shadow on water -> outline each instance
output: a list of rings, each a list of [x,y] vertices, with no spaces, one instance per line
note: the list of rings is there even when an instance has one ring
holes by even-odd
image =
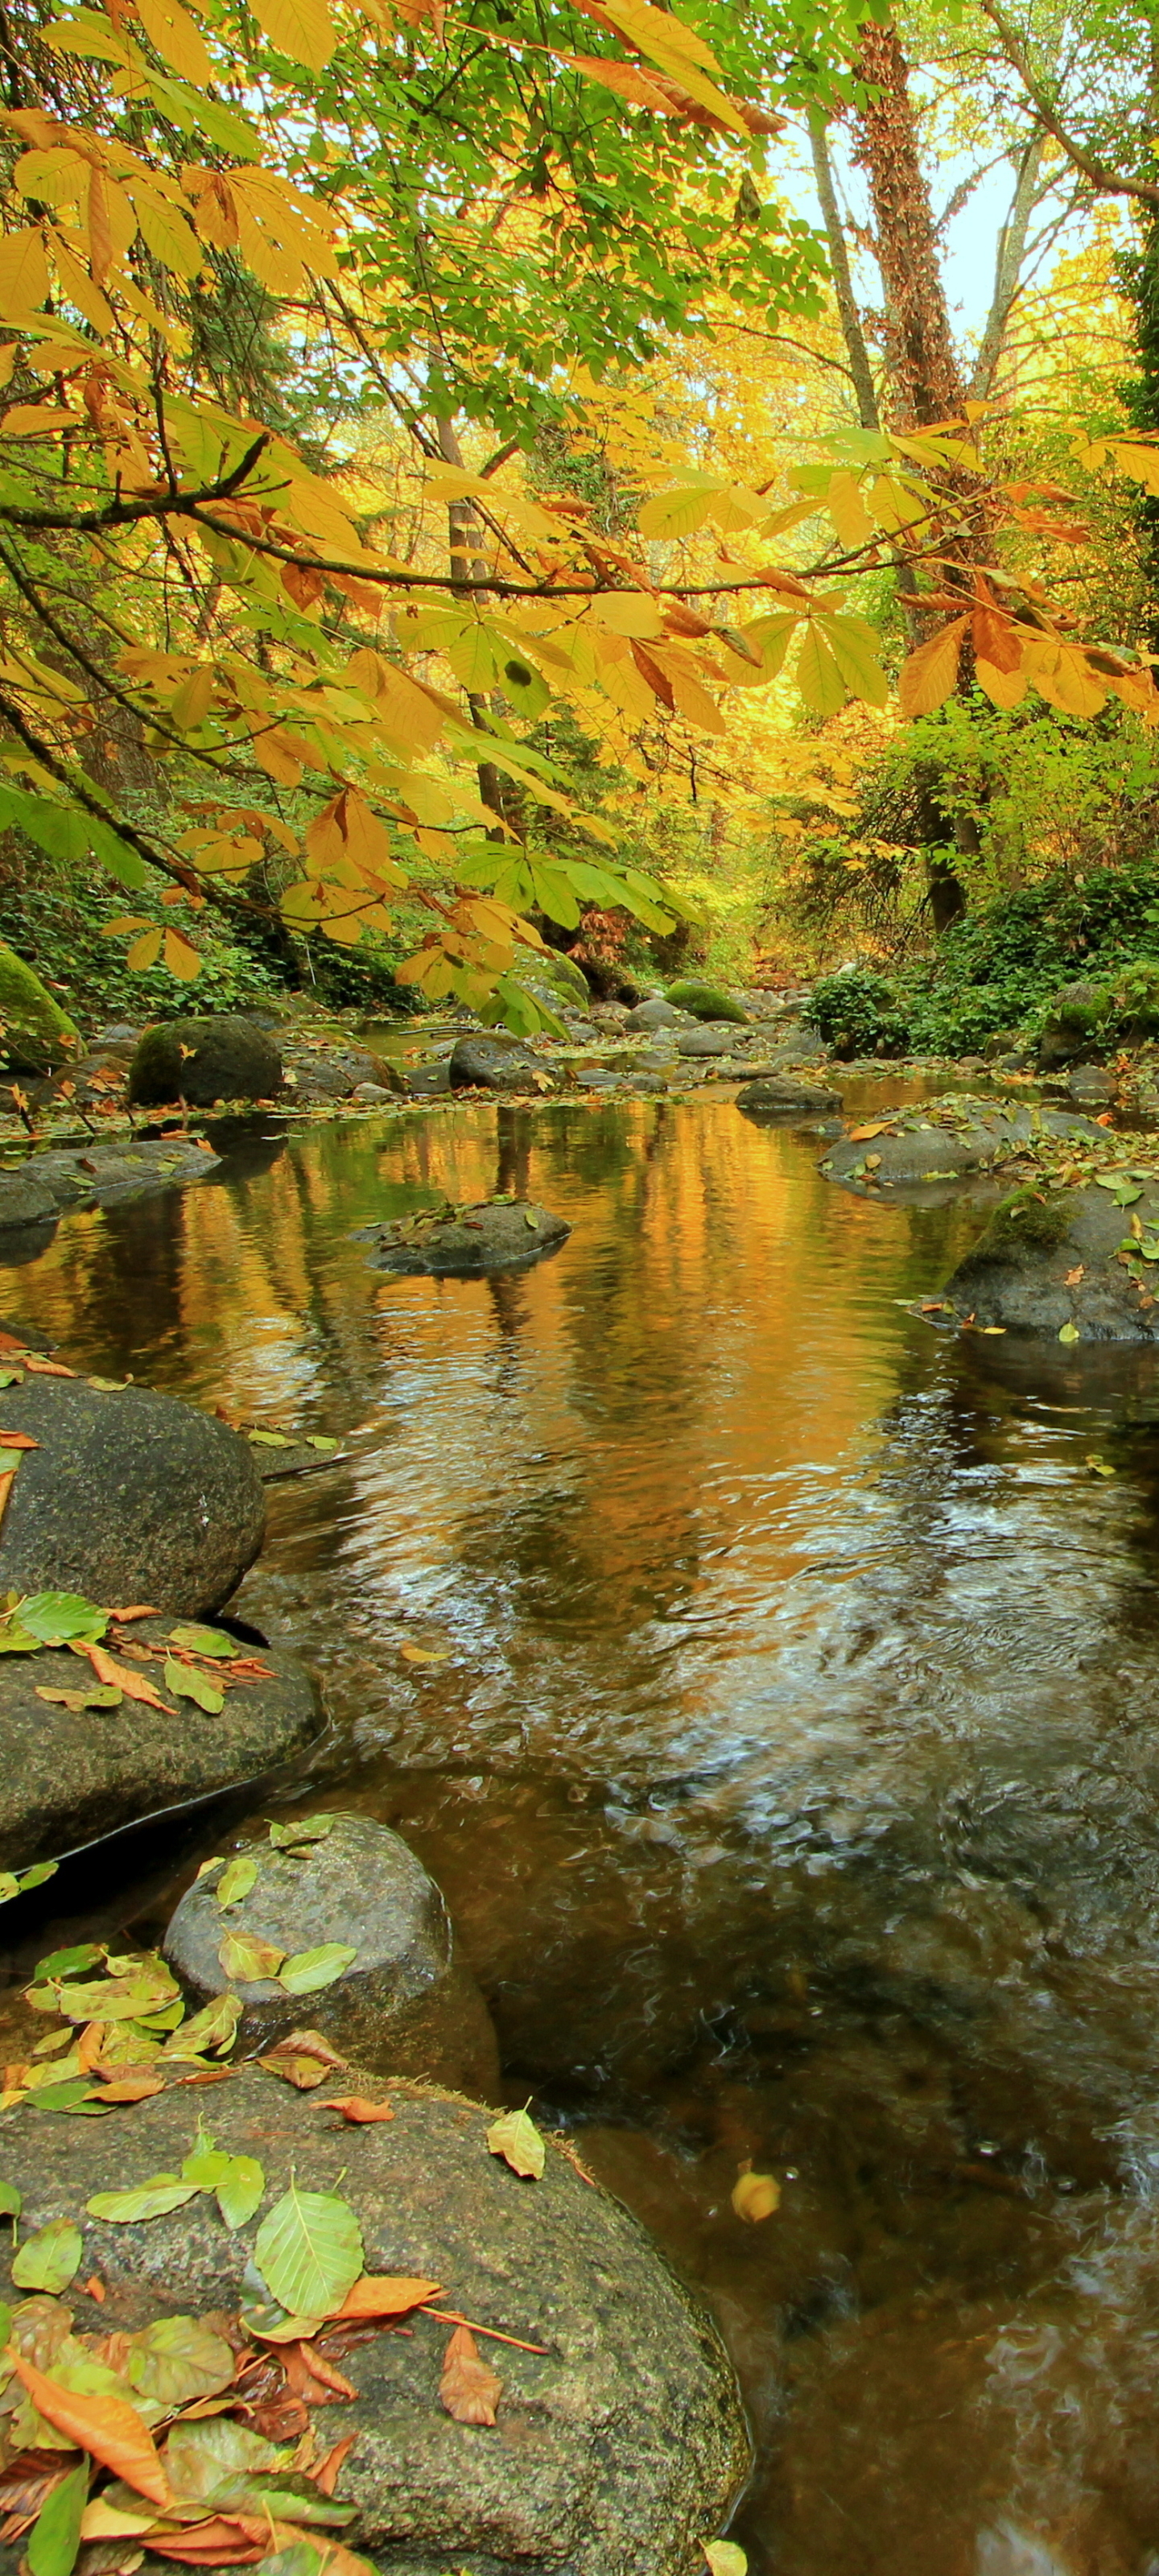
[[[1159,2437],[1152,2428],[1159,2318],[1159,2091],[1154,2034],[1159,1950],[1159,1387],[1152,1356],[950,1341],[906,1310],[937,1289],[985,1220],[978,1207],[880,1207],[822,1181],[815,1140],[755,1128],[722,1100],[467,1110],[255,1140],[198,1188],[74,1218],[0,1285],[0,1312],[40,1325],[101,1374],[136,1374],[244,1417],[343,1435],[343,1460],[271,1495],[271,1544],[236,1605],[257,1626],[289,1632],[321,1670],[334,1729],[309,1785],[399,1825],[441,1879],[497,2023],[511,2092],[582,2135],[584,2154],[713,2297],[746,2383],[762,2459],[737,2532],[766,2576],[1159,2576]],[[497,1188],[529,1193],[574,1226],[560,1257],[491,1283],[381,1278],[349,1235],[376,1217]],[[211,1845],[188,1819],[177,1843],[117,1859],[118,1893],[44,1891],[45,1923],[153,1919],[170,1883]],[[748,2229],[729,2204],[746,2158],[784,2180],[778,2215]],[[445,1657],[417,1668],[399,1654],[409,1640]]]

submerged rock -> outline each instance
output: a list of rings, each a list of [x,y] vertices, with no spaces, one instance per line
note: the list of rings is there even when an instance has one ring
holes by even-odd
[[[132,1673],[147,1680],[165,1705],[159,1709],[124,1696],[119,1706],[72,1709],[39,1696],[43,1690],[80,1695],[97,1684],[89,1663],[63,1648],[0,1658],[0,1868],[11,1869],[64,1854],[158,1813],[246,1784],[303,1750],[320,1731],[321,1713],[313,1682],[297,1659],[272,1647],[257,1656],[271,1678],[240,1681],[226,1691],[222,1712],[214,1716],[167,1688],[163,1661],[133,1662]],[[171,1617],[132,1623],[131,1641],[163,1648],[173,1623]],[[239,1644],[239,1657],[254,1652]]]
[[[692,2576],[702,2543],[720,2531],[750,2459],[747,2429],[731,2366],[707,2310],[679,2283],[637,2222],[550,2140],[542,2180],[522,2180],[486,2148],[490,2113],[455,2096],[392,2085],[393,2120],[354,2129],[256,2067],[243,2067],[206,2095],[171,2089],[106,2120],[81,2121],[16,2109],[0,2116],[5,2179],[24,2194],[21,2236],[61,2217],[83,2230],[82,2277],[98,2274],[106,2289],[100,2330],[137,2329],[163,2312],[237,2311],[258,2225],[289,2184],[342,2193],[360,2221],[366,2270],[440,2282],[449,2307],[541,2351],[479,2340],[503,2384],[495,2427],[460,2425],[439,2406],[438,2387],[450,2326],[433,2315],[414,2313],[407,2334],[380,2332],[344,2350],[342,2367],[358,2394],[324,2421],[326,2439],[355,2437],[335,2490],[358,2514],[342,2537],[390,2576],[504,2576]],[[93,2220],[85,2205],[94,2192],[181,2168],[206,2103],[206,2123],[220,2149],[259,2158],[267,2190],[250,2224],[230,2232],[211,2192],[143,2225]],[[7,2288],[8,2240],[0,2273]]]
[[[145,1602],[190,1616],[212,1613],[225,1603],[259,1552],[265,1528],[265,1497],[249,1445],[222,1422],[170,1396],[134,1386],[100,1389],[77,1377],[30,1374],[3,1390],[3,1427],[38,1442],[22,1458],[0,1527],[0,1592],[71,1591],[103,1605]]]
[[[346,2058],[380,2074],[423,2076],[466,2090],[491,2094],[500,2080],[497,2044],[481,1995],[454,1953],[452,1929],[441,1892],[404,1840],[371,1816],[343,1812],[323,1837],[299,1848],[274,1849],[257,1818],[241,1847],[259,1866],[251,1892],[224,1915],[215,1898],[221,1870],[197,1881],[181,1899],[165,1935],[164,1955],[198,2006],[232,1987],[245,2003],[240,2039],[248,2051],[271,2043],[307,2018]],[[236,1932],[258,1937],[291,1956],[334,1941],[354,1949],[354,1959],[337,1981],[305,1997],[288,1995],[272,1978],[254,1982],[227,1976],[219,1955],[223,1934]]]
[[[282,1057],[271,1037],[243,1015],[226,1014],[210,1019],[179,1019],[149,1028],[139,1042],[129,1069],[129,1099],[137,1105],[161,1105],[181,1099],[200,1107],[210,1107],[218,1100],[267,1099],[281,1091],[283,1079]]]
[[[1159,1183],[1152,1183],[1126,1209],[1111,1192],[1094,1185],[1056,1190],[1046,1197],[1030,1188],[1015,1192],[996,1209],[984,1235],[954,1273],[944,1293],[957,1318],[1022,1334],[1098,1342],[1151,1342],[1159,1340],[1159,1302],[1155,1296],[1156,1264],[1144,1258],[1144,1250],[1159,1249]],[[1143,1247],[1128,1253],[1118,1247],[1135,1242],[1130,1220],[1138,1221]]]
[[[527,1201],[494,1200],[458,1208],[433,1209],[387,1224],[356,1229],[354,1239],[370,1243],[373,1267],[397,1273],[466,1276],[527,1267],[560,1247],[572,1230],[563,1219]]]
[[[757,1123],[770,1124],[787,1122],[798,1116],[840,1115],[842,1103],[840,1094],[825,1087],[798,1082],[785,1075],[765,1073],[744,1085],[737,1102],[738,1108]]]
[[[1065,1113],[1027,1108],[1004,1109],[987,1100],[952,1094],[944,1099],[863,1123],[872,1132],[848,1136],[825,1157],[820,1167],[824,1174],[851,1187],[912,1187],[989,1171],[1012,1159],[1040,1134],[1098,1139],[1101,1131],[1088,1120]]]

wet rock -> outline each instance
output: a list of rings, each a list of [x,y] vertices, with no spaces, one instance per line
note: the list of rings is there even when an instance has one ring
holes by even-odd
[[[1037,1191],[1016,1191],[997,1208],[981,1240],[954,1273],[944,1294],[959,1318],[973,1317],[978,1328],[996,1324],[1009,1332],[1057,1338],[1064,1329],[1081,1341],[1153,1342],[1159,1339],[1159,1305],[1154,1294],[1155,1267],[1136,1255],[1119,1256],[1117,1247],[1132,1239],[1129,1220],[1137,1218],[1148,1246],[1159,1236],[1159,1184],[1149,1184],[1128,1210],[1116,1203],[1112,1193],[1095,1186],[1054,1191],[1044,1201]]]
[[[282,1089],[282,1058],[272,1038],[242,1015],[225,1014],[211,1020],[181,1019],[151,1027],[140,1040],[129,1068],[129,1098],[134,1104],[161,1105],[182,1098],[196,1106],[211,1107],[217,1100],[267,1099]]]
[[[125,1697],[118,1707],[73,1711],[40,1698],[41,1688],[76,1693],[94,1680],[88,1664],[65,1648],[0,1660],[0,1869],[16,1868],[63,1854],[165,1810],[253,1781],[306,1747],[320,1731],[321,1714],[313,1682],[297,1659],[272,1647],[259,1655],[272,1677],[229,1688],[221,1714],[212,1716],[165,1688],[163,1663],[135,1664],[167,1705],[161,1710]],[[169,1617],[133,1623],[132,1641],[163,1646],[173,1620]]]
[[[1102,1108],[1116,1098],[1116,1086],[1112,1076],[1100,1067],[1091,1065],[1078,1067],[1070,1076],[1066,1085],[1067,1094],[1079,1104]]]
[[[0,1027],[3,1031],[3,1060],[19,1069],[40,1071],[65,1059],[78,1042],[78,1028],[30,965],[6,945],[0,942]]]
[[[1053,1070],[1099,1053],[1098,1032],[1111,998],[1107,987],[1090,978],[1081,978],[1061,988],[1055,995],[1039,1040],[1038,1057],[1043,1070]]]
[[[734,1027],[728,1025],[707,1024],[686,1030],[677,1037],[677,1054],[681,1057],[695,1060],[727,1056],[733,1051],[736,1043]]]
[[[413,1098],[448,1096],[451,1089],[451,1070],[449,1057],[437,1061],[402,1067],[401,1080],[404,1093]]]
[[[526,1267],[560,1247],[572,1230],[561,1218],[529,1202],[496,1200],[460,1208],[434,1209],[385,1225],[357,1229],[354,1238],[372,1244],[372,1266],[397,1273],[467,1276]]]
[[[797,1082],[786,1075],[766,1074],[746,1083],[738,1098],[737,1105],[744,1114],[758,1123],[770,1124],[791,1121],[794,1117],[841,1113],[841,1095],[822,1086]]]
[[[262,1818],[243,1831],[243,1848],[259,1862],[259,1876],[250,1894],[223,1916],[213,1893],[221,1871],[194,1884],[180,1901],[165,1935],[164,1955],[198,2005],[233,1987],[245,2004],[240,2043],[247,2051],[269,2044],[307,2018],[347,2059],[378,2073],[423,2076],[465,2090],[493,2094],[499,2080],[498,2049],[488,2015],[474,1982],[455,1956],[452,1929],[440,1890],[402,1838],[371,1816],[343,1813],[324,1838],[292,1853],[271,1847]],[[289,1996],[272,1980],[246,1982],[227,1977],[218,1958],[224,1930],[250,1933],[293,1955],[334,1941],[355,1949],[353,1964],[332,1984],[304,1998]]]
[[[463,1035],[456,1042],[449,1061],[449,1081],[452,1089],[471,1087],[497,1091],[526,1091],[532,1087],[531,1076],[543,1070],[531,1050],[512,1037],[491,1032]]]
[[[367,1049],[332,1048],[321,1052],[311,1050],[289,1055],[286,1060],[285,1079],[298,1103],[309,1105],[341,1100],[354,1096],[358,1087],[370,1083],[388,1093],[402,1090],[402,1084],[391,1068]]]
[[[57,1201],[52,1191],[30,1170],[0,1171],[0,1232],[6,1233],[11,1229],[41,1224],[56,1219]]]
[[[149,1603],[189,1615],[211,1614],[227,1600],[260,1550],[266,1521],[263,1491],[248,1444],[222,1422],[169,1396],[143,1388],[97,1389],[83,1379],[34,1375],[4,1389],[4,1429],[25,1433],[41,1444],[23,1457],[0,1528],[0,1591],[71,1590],[101,1604]]]
[[[770,1054],[770,1062],[776,1070],[791,1064],[815,1064],[828,1060],[828,1050],[817,1032],[800,1021],[790,1019],[783,1022],[776,1033],[776,1043]]]
[[[94,1141],[66,1149],[47,1149],[34,1154],[19,1177],[41,1192],[50,1194],[53,1213],[111,1203],[161,1188],[203,1181],[220,1166],[221,1157],[191,1137],[172,1136],[152,1140],[105,1143]]]
[[[662,998],[654,997],[645,999],[631,1010],[624,1025],[630,1031],[648,1031],[687,1028],[692,1015]]]
[[[684,978],[667,986],[664,998],[671,1004],[691,1014],[696,1019],[708,1022],[725,1021],[747,1025],[747,1013],[741,1004],[726,991],[708,982],[692,978]]]
[[[352,1100],[367,1105],[378,1105],[389,1104],[398,1096],[396,1092],[385,1085],[370,1081],[357,1083],[351,1095]]]
[[[993,1102],[952,1094],[943,1100],[927,1103],[919,1110],[897,1112],[893,1129],[867,1138],[848,1137],[823,1159],[820,1169],[829,1177],[855,1188],[865,1186],[912,1187],[988,1171],[1010,1160],[1038,1133],[1094,1139],[1101,1133],[1090,1121],[1064,1113],[1025,1108],[998,1108]]]
[[[449,2327],[418,2313],[407,2336],[381,2332],[347,2351],[342,2366],[359,2393],[342,2412],[341,2432],[356,2437],[338,2478],[338,2498],[359,2508],[345,2538],[389,2576],[504,2576],[691,2576],[702,2542],[719,2532],[750,2461],[747,2430],[732,2371],[713,2323],[629,2214],[550,2141],[542,2181],[521,2181],[485,2147],[491,2113],[447,2094],[391,2086],[394,2119],[353,2131],[256,2067],[244,2068],[213,2090],[207,2121],[220,2148],[261,2158],[268,2190],[254,2221],[231,2233],[209,2193],[145,2225],[93,2221],[84,2204],[112,2179],[127,2187],[180,2165],[193,2142],[199,2097],[173,2089],[143,2102],[111,2126],[15,2111],[0,2116],[5,2178],[26,2195],[22,2233],[64,2216],[83,2228],[83,2270],[106,2283],[101,2329],[140,2327],[160,2312],[236,2310],[258,2223],[290,2182],[343,2193],[360,2219],[367,2270],[439,2280],[451,2307],[543,2351],[480,2343],[504,2382],[496,2428],[459,2426],[438,2404],[438,2383]]]

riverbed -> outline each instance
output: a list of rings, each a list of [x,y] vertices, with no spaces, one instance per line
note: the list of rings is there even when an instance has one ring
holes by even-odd
[[[221,1174],[197,1187],[68,1218],[40,1259],[0,1271],[0,1315],[53,1335],[74,1365],[144,1380],[265,1427],[338,1436],[338,1460],[272,1489],[269,1546],[233,1606],[297,1646],[321,1672],[331,1727],[294,1799],[362,1807],[401,1829],[439,1879],[499,2031],[509,2096],[573,2133],[584,2160],[637,2210],[717,2308],[753,2411],[761,2464],[735,2530],[760,2576],[1158,2576],[1159,2146],[1159,1382],[1154,1354],[1041,1350],[943,1332],[920,1314],[985,1221],[979,1203],[905,1208],[855,1197],[820,1178],[818,1137],[755,1127],[728,1097],[455,1108],[289,1131],[274,1117],[234,1130]],[[569,1220],[571,1240],[540,1267],[484,1282],[385,1278],[368,1268],[355,1226],[496,1189],[526,1194]],[[222,1829],[219,1816],[90,1868],[4,1969],[88,1924],[149,1933]],[[729,2197],[746,2160],[782,2183],[777,2214],[746,2227]],[[898,1098],[887,1076],[853,1105]]]

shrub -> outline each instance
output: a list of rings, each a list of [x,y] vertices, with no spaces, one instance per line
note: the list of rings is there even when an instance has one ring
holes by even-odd
[[[829,1046],[843,1059],[866,1055],[898,1055],[906,1052],[910,1042],[910,1026],[896,986],[888,978],[866,969],[854,968],[820,980],[814,987],[805,1015]]]

